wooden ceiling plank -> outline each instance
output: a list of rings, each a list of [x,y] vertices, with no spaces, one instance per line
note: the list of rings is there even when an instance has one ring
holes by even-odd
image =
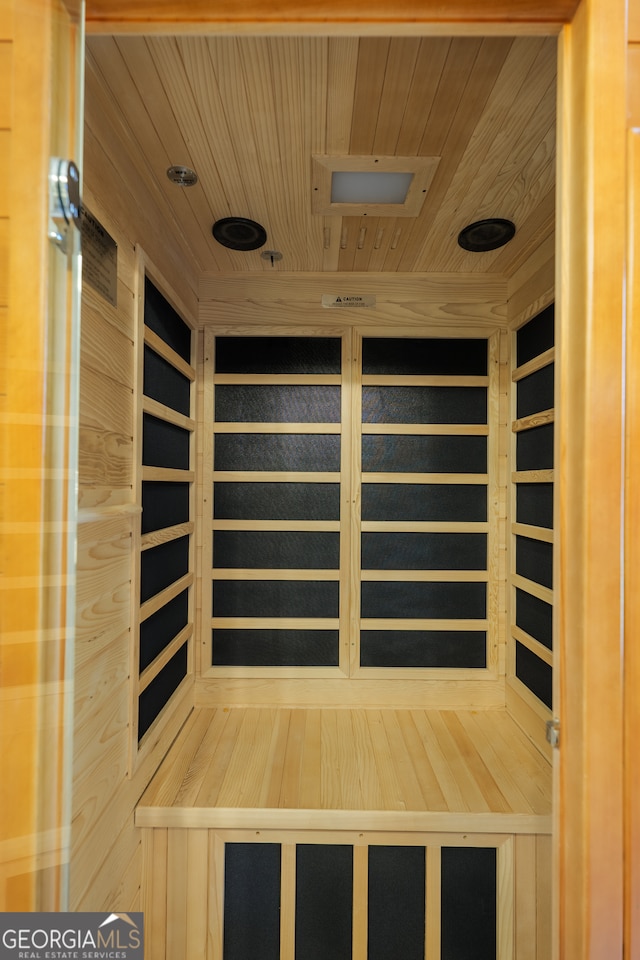
[[[532,207],[531,213],[510,243],[489,255],[491,270],[502,275],[510,276],[520,268],[532,253],[548,236],[555,226],[555,190],[553,186],[544,194],[531,199]],[[472,272],[479,270],[479,265],[473,266],[466,261],[464,265]]]
[[[372,151],[375,155],[392,156],[397,154],[397,145],[404,120],[404,116],[421,43],[420,38],[393,38],[390,43]]]
[[[477,117],[481,115],[502,69],[512,43],[512,39],[485,38],[482,42],[473,66],[468,76],[467,92],[463,99],[459,99],[453,120],[441,151],[442,158],[427,196],[419,223],[409,232],[399,257],[393,257],[397,269],[412,269],[420,257],[420,251],[425,239],[425,227],[434,219],[470,141]],[[421,152],[429,141],[428,135],[423,141]]]
[[[347,154],[349,150],[358,63],[359,40],[355,38],[330,38],[328,52],[326,134],[325,148],[327,155],[340,155]]]
[[[286,241],[288,252],[279,265],[281,269],[321,269],[323,260],[323,220],[311,213],[311,166],[309,159],[315,153],[324,151],[325,143],[327,99],[327,41],[323,38],[300,38],[293,44],[286,39],[275,38],[270,41],[275,121],[278,140],[277,164],[273,172],[279,179],[278,193],[283,201],[278,224],[273,224],[276,247],[281,251]]]
[[[378,109],[382,92],[390,43],[390,38],[365,38],[360,41],[356,82],[353,107],[353,121],[350,140],[349,153],[356,155],[372,155],[376,129],[378,120]]]
[[[109,154],[113,163],[119,165],[121,178],[132,185],[131,191],[133,196],[147,196],[155,208],[164,210],[164,231],[168,222],[174,223],[176,244],[182,251],[187,250],[196,270],[202,270],[209,262],[201,245],[192,246],[193,218],[186,199],[165,177],[157,177],[149,173],[148,155],[142,150],[150,148],[148,142],[143,148],[134,136],[129,122],[122,112],[120,101],[107,83],[92,51],[87,51],[85,77],[85,121],[90,127],[94,116],[100,118],[95,125],[99,137],[105,137],[102,132],[103,125],[109,125]],[[109,64],[116,63],[120,74],[118,81],[123,80],[126,70],[117,49],[108,43],[100,50],[100,57]],[[138,116],[140,128],[144,126],[157,153],[162,153],[162,148],[145,112]],[[137,96],[128,78],[124,83],[130,98]]]
[[[452,42],[451,38],[422,38],[421,44],[406,103],[402,125],[397,144],[397,153],[402,156],[417,155],[424,135],[425,125],[425,117],[429,118],[439,86],[441,76]]]
[[[160,51],[151,49],[145,38],[123,38],[117,40],[118,49],[141,101],[148,113],[159,143],[165,151],[166,161],[161,162],[162,153],[151,141],[143,148],[148,165],[155,164],[157,179],[164,185],[166,168],[173,164],[184,164],[199,172],[199,181],[195,186],[187,188],[169,184],[168,189],[176,201],[189,208],[191,217],[185,224],[194,255],[204,263],[208,263],[212,256],[220,269],[229,269],[229,257],[214,251],[210,231],[214,216],[211,202],[209,162],[205,162],[198,143],[200,124],[194,123],[188,111],[192,101],[181,62],[176,52],[174,42],[169,38],[155,42],[161,45]],[[130,122],[138,135],[140,130],[136,116],[130,116]]]
[[[531,82],[525,83],[538,58],[543,41],[537,40],[523,45],[516,40],[511,49],[499,78],[472,135],[469,145],[463,156],[444,200],[434,219],[431,233],[422,255],[428,260],[428,244],[440,245],[444,231],[454,220],[455,236],[462,226],[477,219],[473,211],[482,201],[501,167],[522,136],[523,128],[533,127],[536,132],[529,135],[537,141],[547,121],[543,116],[541,125],[539,118],[539,92]],[[550,82],[545,76],[545,84]]]

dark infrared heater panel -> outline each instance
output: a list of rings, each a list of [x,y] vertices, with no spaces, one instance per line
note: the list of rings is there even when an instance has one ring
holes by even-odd
[[[176,425],[147,414],[143,414],[143,442],[142,461],[143,465],[174,469],[189,470],[189,461],[190,432]]]
[[[521,643],[516,642],[516,677],[521,680],[536,697],[550,709],[552,709],[552,667]]]
[[[362,394],[362,423],[461,424],[487,424],[487,391],[485,387],[364,386]]]
[[[187,642],[185,642],[140,695],[138,703],[138,740],[140,740],[160,713],[187,674]]]
[[[334,844],[297,844],[296,852],[295,957],[301,960],[352,960],[353,877],[353,846]]]
[[[469,847],[443,847],[441,853],[441,960],[495,960],[497,945],[497,857],[495,848]]]
[[[221,580],[213,583],[213,616],[220,617],[338,618],[339,613],[339,585],[337,581],[225,581]]]
[[[520,536],[516,536],[516,573],[530,580],[552,589],[553,585],[553,548],[552,544]]]
[[[153,399],[168,407],[188,416],[190,415],[190,380],[146,344],[144,348],[143,389],[144,395]]]
[[[361,631],[361,667],[416,668],[464,668],[481,669],[486,667],[486,633],[482,631]]]
[[[550,604],[534,596],[523,590],[516,588],[516,625],[549,649],[552,649],[553,635],[553,627],[552,623],[553,609]]]
[[[313,385],[217,385],[215,389],[215,420],[219,422],[306,423],[339,423],[341,418],[341,388],[337,386]]]
[[[554,407],[554,364],[552,363],[517,382],[517,417],[522,418],[550,409]]]
[[[142,534],[151,532],[183,523],[189,521],[189,483],[183,482],[142,481]]]
[[[191,360],[191,330],[178,314],[147,277],[145,283],[144,324],[152,330],[184,360],[189,364]]]
[[[305,667],[337,666],[339,662],[339,634],[337,630],[321,630],[213,629],[212,634],[212,666],[277,667],[298,666]]]
[[[550,423],[518,433],[516,441],[517,471],[532,471],[546,469],[552,469],[554,465],[554,424]]]
[[[281,848],[279,844],[265,843],[226,843],[225,848],[225,861],[223,943],[223,960],[247,960],[252,957],[261,960],[280,960],[280,900],[281,878]]]
[[[338,472],[340,468],[340,435],[266,434],[218,434],[214,442],[214,470],[219,471],[265,471],[288,472]]]
[[[362,570],[485,570],[487,561],[487,536],[483,533],[446,533],[362,532]]]
[[[214,517],[219,519],[326,520],[338,520],[340,516],[340,488],[338,483],[252,482],[228,482],[218,481],[214,486]]]
[[[459,521],[484,522],[487,518],[487,488],[485,484],[390,484],[366,483],[362,486],[362,521]]]
[[[517,365],[521,366],[554,346],[554,305],[552,304],[517,331],[516,339],[517,345]]]
[[[516,487],[516,521],[519,523],[553,529],[553,484],[549,482],[544,483],[519,483]]]
[[[363,338],[363,375],[450,375],[454,376],[465,375],[483,376],[487,374],[488,354],[486,339],[406,338]]]
[[[339,569],[340,537],[339,532],[275,531],[215,531],[213,541],[213,564],[215,568],[282,569]]]
[[[425,942],[425,848],[418,846],[386,846],[370,845],[369,850],[368,879],[368,960],[424,960]]]
[[[188,623],[188,588],[174,598],[140,624],[140,662],[139,666],[140,674],[157,657]]]
[[[363,435],[362,440],[362,472],[421,473],[487,473],[487,438],[480,436],[457,436]]]
[[[325,374],[336,375],[341,373],[341,338],[307,337],[270,337],[216,337],[216,352],[215,367],[216,373],[279,374]]]
[[[189,572],[189,535],[176,539],[146,550],[141,553],[141,576],[140,599],[142,603],[154,596]]]
[[[484,619],[486,615],[486,583],[465,582],[461,583],[401,582],[374,582],[368,581],[362,583],[362,593],[361,616],[367,619],[385,619],[389,618],[416,619]]]

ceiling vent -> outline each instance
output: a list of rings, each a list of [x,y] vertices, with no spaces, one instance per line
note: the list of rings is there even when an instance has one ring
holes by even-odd
[[[216,221],[212,228],[212,234],[219,243],[230,249],[240,251],[250,251],[260,248],[266,243],[267,237],[266,230],[259,224],[253,220],[237,217],[229,217]]]

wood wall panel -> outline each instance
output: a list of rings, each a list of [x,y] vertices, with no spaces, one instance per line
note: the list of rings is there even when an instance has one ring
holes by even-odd
[[[84,196],[88,206],[118,245],[117,307],[110,304],[85,282],[84,288],[81,366],[80,463],[80,516],[77,577],[77,623],[73,818],[72,833],[71,908],[79,910],[132,910],[140,900],[142,849],[133,822],[134,807],[167,748],[159,736],[153,737],[147,757],[131,776],[130,745],[132,582],[134,572],[133,535],[141,520],[134,487],[134,450],[136,367],[134,344],[137,326],[137,272],[136,245],[142,244],[189,310],[195,311],[195,278],[174,226],[151,188],[141,181],[129,156],[130,144],[112,113],[112,107],[90,63],[87,72]],[[183,691],[168,724],[191,706],[189,690]]]

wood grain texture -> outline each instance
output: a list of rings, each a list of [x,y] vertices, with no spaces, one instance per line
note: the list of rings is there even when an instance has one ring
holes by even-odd
[[[446,814],[493,814],[493,829],[500,830],[500,818],[523,815],[530,827],[536,817],[544,824],[550,810],[550,770],[544,759],[504,711],[473,712],[443,712],[418,710],[270,709],[240,708],[196,709],[139,804],[136,815],[139,825],[160,825],[164,815],[188,827],[193,816],[203,826],[208,815],[212,824],[235,818],[235,811],[251,812],[258,820],[263,813],[274,827],[280,810],[285,829],[290,812],[307,810],[309,827],[319,811],[331,811],[336,829],[340,824],[340,811],[358,811],[364,827],[369,811],[439,813],[438,823],[446,824]]]

